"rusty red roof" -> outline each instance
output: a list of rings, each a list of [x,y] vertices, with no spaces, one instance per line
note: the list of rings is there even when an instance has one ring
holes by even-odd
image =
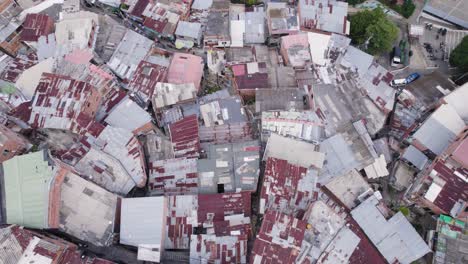
[[[210,226],[214,226],[214,233],[218,236],[229,235],[233,232],[237,231],[241,234],[249,235],[251,232],[250,218],[251,214],[251,192],[241,192],[239,193],[209,194],[202,194],[198,195],[198,223],[205,227]],[[229,219],[237,215],[236,221],[231,222]]]
[[[305,221],[274,211],[268,211],[265,215],[259,232],[255,241],[251,255],[251,263],[262,263],[290,264],[294,263],[299,254],[304,236],[307,223]]]
[[[139,0],[135,5],[132,11],[131,10],[131,15],[135,16],[136,17],[142,17],[143,12],[147,6],[149,4],[150,0]]]
[[[167,73],[167,68],[162,66],[145,61],[141,61],[138,66],[128,86],[128,89],[139,94],[146,100],[152,99],[154,91],[157,82],[165,82]]]
[[[266,210],[273,209],[285,213],[292,214],[297,217],[302,217],[309,204],[317,198],[317,193],[319,186],[316,185],[313,180],[314,174],[305,168],[288,163],[288,161],[274,158],[268,158],[266,163],[264,177],[264,182],[262,186],[260,197],[262,206],[261,204],[260,212],[262,213]]]
[[[443,161],[437,161],[433,168],[434,171],[437,172],[437,176],[443,179],[445,183],[442,188],[437,197],[433,203],[441,209],[448,214],[459,200],[464,201],[468,201],[468,184],[462,179],[455,174],[459,174],[466,178],[468,175],[468,169],[462,168],[454,170],[446,166]]]
[[[20,34],[21,41],[37,41],[40,36],[46,36],[54,32],[54,22],[52,18],[47,15],[43,14],[28,14],[25,19],[23,25],[23,29]]]
[[[32,108],[29,123],[33,128],[45,128],[66,129],[76,133],[81,133],[92,121],[98,109],[102,97],[95,87],[85,82],[75,80],[67,76],[58,75],[49,73],[44,73],[36,89],[32,103]]]
[[[200,148],[199,133],[198,119],[196,115],[191,115],[180,120],[174,123],[169,126],[170,137],[173,144],[175,158],[182,157],[198,157]]]
[[[161,194],[171,195],[194,194],[198,193],[198,182],[197,159],[178,158],[174,159],[161,160],[149,162],[149,190],[151,193],[156,195]]]

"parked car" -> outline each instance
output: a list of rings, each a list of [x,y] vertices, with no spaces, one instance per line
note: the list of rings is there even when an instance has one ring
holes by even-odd
[[[406,85],[407,83],[406,79],[395,79],[391,81],[390,84],[393,87],[398,87]]]
[[[407,78],[406,76],[406,84],[408,84],[416,80],[420,77],[420,74],[415,72],[415,73],[410,74]]]

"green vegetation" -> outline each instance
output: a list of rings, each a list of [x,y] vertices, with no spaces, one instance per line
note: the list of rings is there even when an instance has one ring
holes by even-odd
[[[450,56],[449,61],[451,65],[459,68],[460,70],[465,72],[468,71],[468,36],[465,36],[460,44],[451,52]]]
[[[399,1],[393,0],[378,0],[381,2],[397,12],[403,16],[403,17],[408,18],[412,15],[416,8],[412,0],[405,0],[403,4],[401,5],[397,5],[397,2]]]
[[[8,94],[9,95],[15,93],[16,89],[13,85],[9,84],[5,84],[4,86],[0,88],[0,92],[4,94]]]
[[[382,9],[378,8],[372,10],[364,10],[350,17],[351,26],[350,35],[354,45],[365,45],[367,41],[367,52],[374,55],[384,52],[388,52],[392,49],[394,41],[397,39],[399,30],[395,24],[387,18]]]
[[[408,217],[410,215],[410,211],[409,208],[402,206],[399,208],[399,211],[406,217]]]
[[[247,6],[251,6],[257,4],[258,2],[258,0],[232,0],[231,2],[235,4],[246,4]]]
[[[364,2],[366,0],[348,0],[348,4],[350,5],[354,5],[353,6]]]

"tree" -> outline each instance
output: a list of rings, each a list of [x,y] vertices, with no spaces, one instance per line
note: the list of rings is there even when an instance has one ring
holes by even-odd
[[[353,6],[364,2],[366,0],[348,0],[348,4],[350,5],[354,5]]]
[[[359,45],[367,44],[367,52],[373,54],[377,54],[390,51],[392,49],[393,43],[398,37],[399,29],[394,23],[389,20],[380,8],[377,8],[373,10],[365,10],[357,13],[350,18],[351,27],[350,34],[352,40],[354,44]]]
[[[465,72],[468,71],[468,36],[465,36],[459,45],[451,52],[450,56],[449,61],[451,65],[459,68],[460,70]]]

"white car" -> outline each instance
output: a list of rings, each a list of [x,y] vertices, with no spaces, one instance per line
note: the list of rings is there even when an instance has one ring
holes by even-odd
[[[403,86],[407,84],[407,80],[405,79],[395,79],[391,81],[390,85],[393,87],[398,87]]]

